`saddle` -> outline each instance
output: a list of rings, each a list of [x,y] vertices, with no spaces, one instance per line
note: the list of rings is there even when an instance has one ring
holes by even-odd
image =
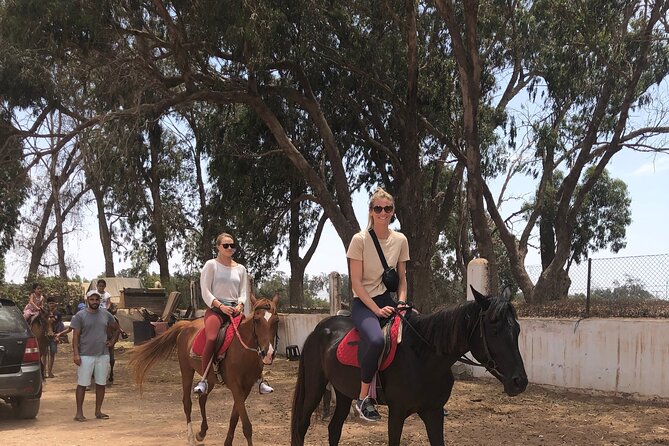
[[[395,356],[397,346],[401,341],[402,321],[399,315],[395,314],[392,318],[389,318],[386,324],[382,328],[384,336],[384,349],[380,359],[379,371],[385,370],[392,362]],[[352,328],[344,337],[337,347],[337,359],[341,364],[355,367],[359,367],[358,346],[360,342],[360,336],[357,328]]]
[[[235,333],[235,329],[229,331],[230,322],[223,322],[216,339],[214,361],[215,363],[223,359],[227,350],[232,342]],[[206,342],[204,327],[197,332],[190,351],[190,356],[194,358],[201,358]],[[232,318],[232,323],[236,329],[243,320],[243,314],[240,314]]]

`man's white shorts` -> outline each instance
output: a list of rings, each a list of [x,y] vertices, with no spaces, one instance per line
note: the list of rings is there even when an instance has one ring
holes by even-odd
[[[101,355],[99,356],[81,356],[81,364],[78,368],[77,375],[77,384],[80,386],[89,386],[91,383],[91,378],[94,377],[94,380],[97,385],[106,385],[110,366],[110,360],[109,355]]]

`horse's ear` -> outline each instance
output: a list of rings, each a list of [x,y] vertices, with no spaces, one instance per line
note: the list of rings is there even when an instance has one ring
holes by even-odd
[[[251,291],[250,295],[250,299],[251,305],[252,307],[256,305],[257,299],[253,291]]]
[[[277,291],[272,298],[272,302],[273,302],[275,306],[278,306],[278,303],[280,299],[280,293]]]
[[[483,310],[487,310],[490,304],[490,299],[479,292],[471,285],[470,286],[470,287],[474,296],[474,298],[477,303]]]
[[[513,299],[513,294],[510,285],[506,285],[502,293],[501,298],[503,300],[509,302]]]

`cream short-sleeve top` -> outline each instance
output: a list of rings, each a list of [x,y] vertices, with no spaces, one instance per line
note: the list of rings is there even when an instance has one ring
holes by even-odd
[[[362,284],[365,289],[372,298],[382,294],[387,291],[382,281],[383,267],[372,238],[367,230],[363,230],[353,236],[347,252],[347,258],[355,260],[361,260],[363,264],[363,271]],[[387,263],[390,267],[396,267],[399,262],[405,262],[410,260],[408,242],[404,234],[391,230],[387,239],[383,239],[379,238],[379,243],[386,259]]]

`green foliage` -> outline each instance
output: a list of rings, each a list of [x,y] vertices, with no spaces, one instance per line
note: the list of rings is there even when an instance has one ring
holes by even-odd
[[[8,141],[4,126],[9,124],[5,119],[5,114],[0,111],[0,238],[0,258],[4,257],[8,249],[12,246],[15,232],[18,228],[20,221],[20,209],[27,197],[27,192],[29,184],[29,180],[21,161],[23,148],[15,143],[16,139]],[[0,90],[0,102],[3,97],[1,88]]]
[[[324,273],[314,276],[305,275],[304,284],[304,296],[305,308],[296,310],[328,310],[330,306],[328,294],[328,279],[327,274]],[[278,292],[281,296],[278,307],[280,311],[295,311],[295,308],[290,308],[287,294],[288,286],[288,278],[284,272],[278,271],[260,282],[256,293],[258,297],[271,297]],[[342,287],[347,286],[347,275],[342,282]]]
[[[608,248],[612,252],[616,253],[626,246],[626,229],[631,223],[631,199],[625,182],[619,179],[611,178],[607,171],[604,171],[593,187],[587,194],[580,212],[577,217],[577,222],[572,238],[571,246],[572,254],[571,258],[577,263],[587,258],[589,254]],[[590,168],[585,174],[584,182],[588,180],[594,169]]]

